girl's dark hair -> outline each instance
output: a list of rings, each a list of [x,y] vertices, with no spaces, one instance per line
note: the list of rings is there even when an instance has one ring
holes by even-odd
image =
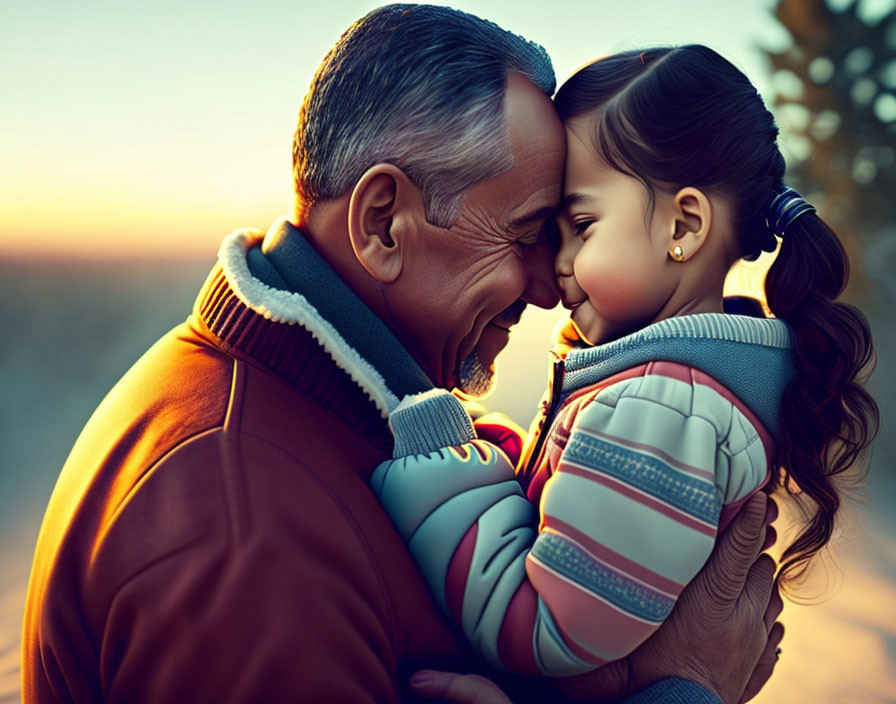
[[[763,251],[774,252],[778,242],[765,221],[770,202],[783,187],[785,163],[776,143],[778,127],[749,79],[726,59],[703,45],[622,52],[588,65],[573,76],[559,89],[554,102],[562,120],[593,112],[592,142],[596,153],[612,167],[643,181],[652,202],[657,189],[673,193],[686,185],[725,195],[732,203],[737,251],[730,253],[732,262],[739,258],[754,259]],[[788,323],[793,334],[795,375],[785,392],[781,412],[782,436],[778,439],[777,464],[784,475],[773,477],[791,493],[797,490],[817,506],[809,521],[783,555],[783,573],[791,579],[802,575],[809,559],[830,540],[841,499],[833,479],[858,463],[877,431],[879,416],[876,403],[860,383],[872,364],[873,350],[868,322],[857,308],[837,300],[848,279],[848,258],[837,236],[815,213],[799,216],[789,227],[764,285],[771,313]]]

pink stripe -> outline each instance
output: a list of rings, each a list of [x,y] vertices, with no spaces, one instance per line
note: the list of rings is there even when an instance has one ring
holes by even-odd
[[[644,376],[648,368],[648,364],[641,364],[613,375],[602,380],[591,386],[588,386],[573,393],[565,400],[564,407],[584,395],[591,394],[595,394],[607,387],[624,380],[641,376]]]
[[[645,375],[659,375],[680,380],[690,384],[693,380],[691,372],[693,368],[687,365],[675,362],[663,361],[661,360],[648,363]]]
[[[506,454],[512,466],[518,464],[522,451],[522,437],[514,430],[499,422],[484,422],[480,420],[474,423],[478,437],[496,446]],[[493,418],[495,414],[489,414],[483,418]]]
[[[651,570],[647,567],[617,552],[566,522],[553,516],[545,516],[542,525],[542,530],[548,530],[569,539],[578,544],[587,552],[609,569],[626,575],[652,588],[657,589],[673,597],[677,597],[683,589],[683,585]]]
[[[651,509],[681,524],[710,537],[715,538],[717,531],[716,526],[702,522],[687,514],[636,489],[603,474],[595,470],[582,468],[565,460],[559,466],[557,470],[569,473],[589,480],[606,487]]]
[[[446,575],[445,584],[446,603],[451,617],[458,625],[462,625],[462,614],[463,598],[472,560],[478,529],[478,523],[474,523],[466,533],[452,556]]]
[[[657,624],[645,622],[616,607],[599,596],[568,580],[530,555],[526,561],[526,569],[530,580],[547,606],[566,644],[573,653],[584,660],[598,664],[624,656],[633,650],[658,628]]]
[[[675,468],[709,481],[714,483],[714,473],[679,461],[657,447],[652,445],[636,442],[623,437],[603,433],[580,425],[576,430],[582,430],[587,434],[605,439],[617,444],[641,451],[645,451],[657,457]]]
[[[549,478],[547,467],[543,466],[538,469],[527,490],[527,499],[534,505],[538,505],[543,491],[544,486]]]
[[[738,513],[748,499],[760,489],[756,489],[748,494],[744,497],[736,502],[724,505],[721,510],[719,518],[719,525],[718,530],[720,534],[725,530]]]

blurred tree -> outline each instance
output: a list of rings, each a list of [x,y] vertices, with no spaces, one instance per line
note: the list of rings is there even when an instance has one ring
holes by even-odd
[[[768,54],[774,71],[775,110],[782,127],[782,145],[788,154],[788,181],[818,205],[823,216],[841,236],[849,250],[860,289],[864,289],[861,262],[868,251],[880,251],[872,242],[882,237],[889,240],[896,236],[896,170],[893,151],[896,146],[896,8],[893,3],[872,22],[863,21],[860,3],[855,0],[836,10],[823,0],[779,0],[774,15],[794,39],[790,48]],[[893,247],[884,247],[892,255]]]
[[[792,38],[792,45],[780,52],[767,52],[773,69],[774,108],[781,130],[781,144],[788,162],[788,182],[805,195],[844,241],[852,263],[851,285],[846,297],[858,303],[869,318],[879,363],[869,386],[880,405],[883,427],[875,445],[872,474],[878,490],[869,495],[880,516],[892,514],[892,497],[896,492],[896,408],[896,170],[896,0],[878,0],[873,8],[868,0],[828,0],[779,0],[773,12]]]

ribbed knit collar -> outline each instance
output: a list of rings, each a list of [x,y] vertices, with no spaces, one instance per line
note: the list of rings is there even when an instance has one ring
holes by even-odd
[[[672,361],[693,366],[715,378],[751,408],[773,434],[777,434],[779,410],[783,393],[793,374],[790,328],[781,320],[717,313],[704,313],[670,318],[648,326],[637,332],[604,345],[574,349],[567,354],[562,392],[564,397],[583,387],[594,384],[619,372],[650,361]]]
[[[282,279],[288,289],[272,286],[252,276],[247,259],[249,251],[262,243],[265,233],[257,230],[238,230],[225,239],[218,253],[218,265],[198,304],[198,312],[211,331],[223,341],[287,376],[301,371],[289,366],[289,349],[282,349],[290,335],[289,328],[297,326],[306,331],[329,356],[364,392],[385,418],[405,394],[422,392],[432,388],[430,381],[400,343],[381,321],[330,268],[296,228],[284,219],[274,223],[267,236],[277,241],[278,261],[290,261],[289,273]]]

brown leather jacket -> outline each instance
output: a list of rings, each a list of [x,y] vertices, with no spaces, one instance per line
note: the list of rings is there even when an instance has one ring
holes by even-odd
[[[382,413],[304,328],[265,319],[237,297],[219,267],[210,275],[191,318],[152,347],[112,390],[89,421],[65,465],[46,512],[34,558],[23,635],[23,695],[25,701],[202,702],[396,702],[410,669],[423,664],[463,667],[468,654],[438,610],[415,563],[367,484],[369,473],[391,453],[392,440]]]

